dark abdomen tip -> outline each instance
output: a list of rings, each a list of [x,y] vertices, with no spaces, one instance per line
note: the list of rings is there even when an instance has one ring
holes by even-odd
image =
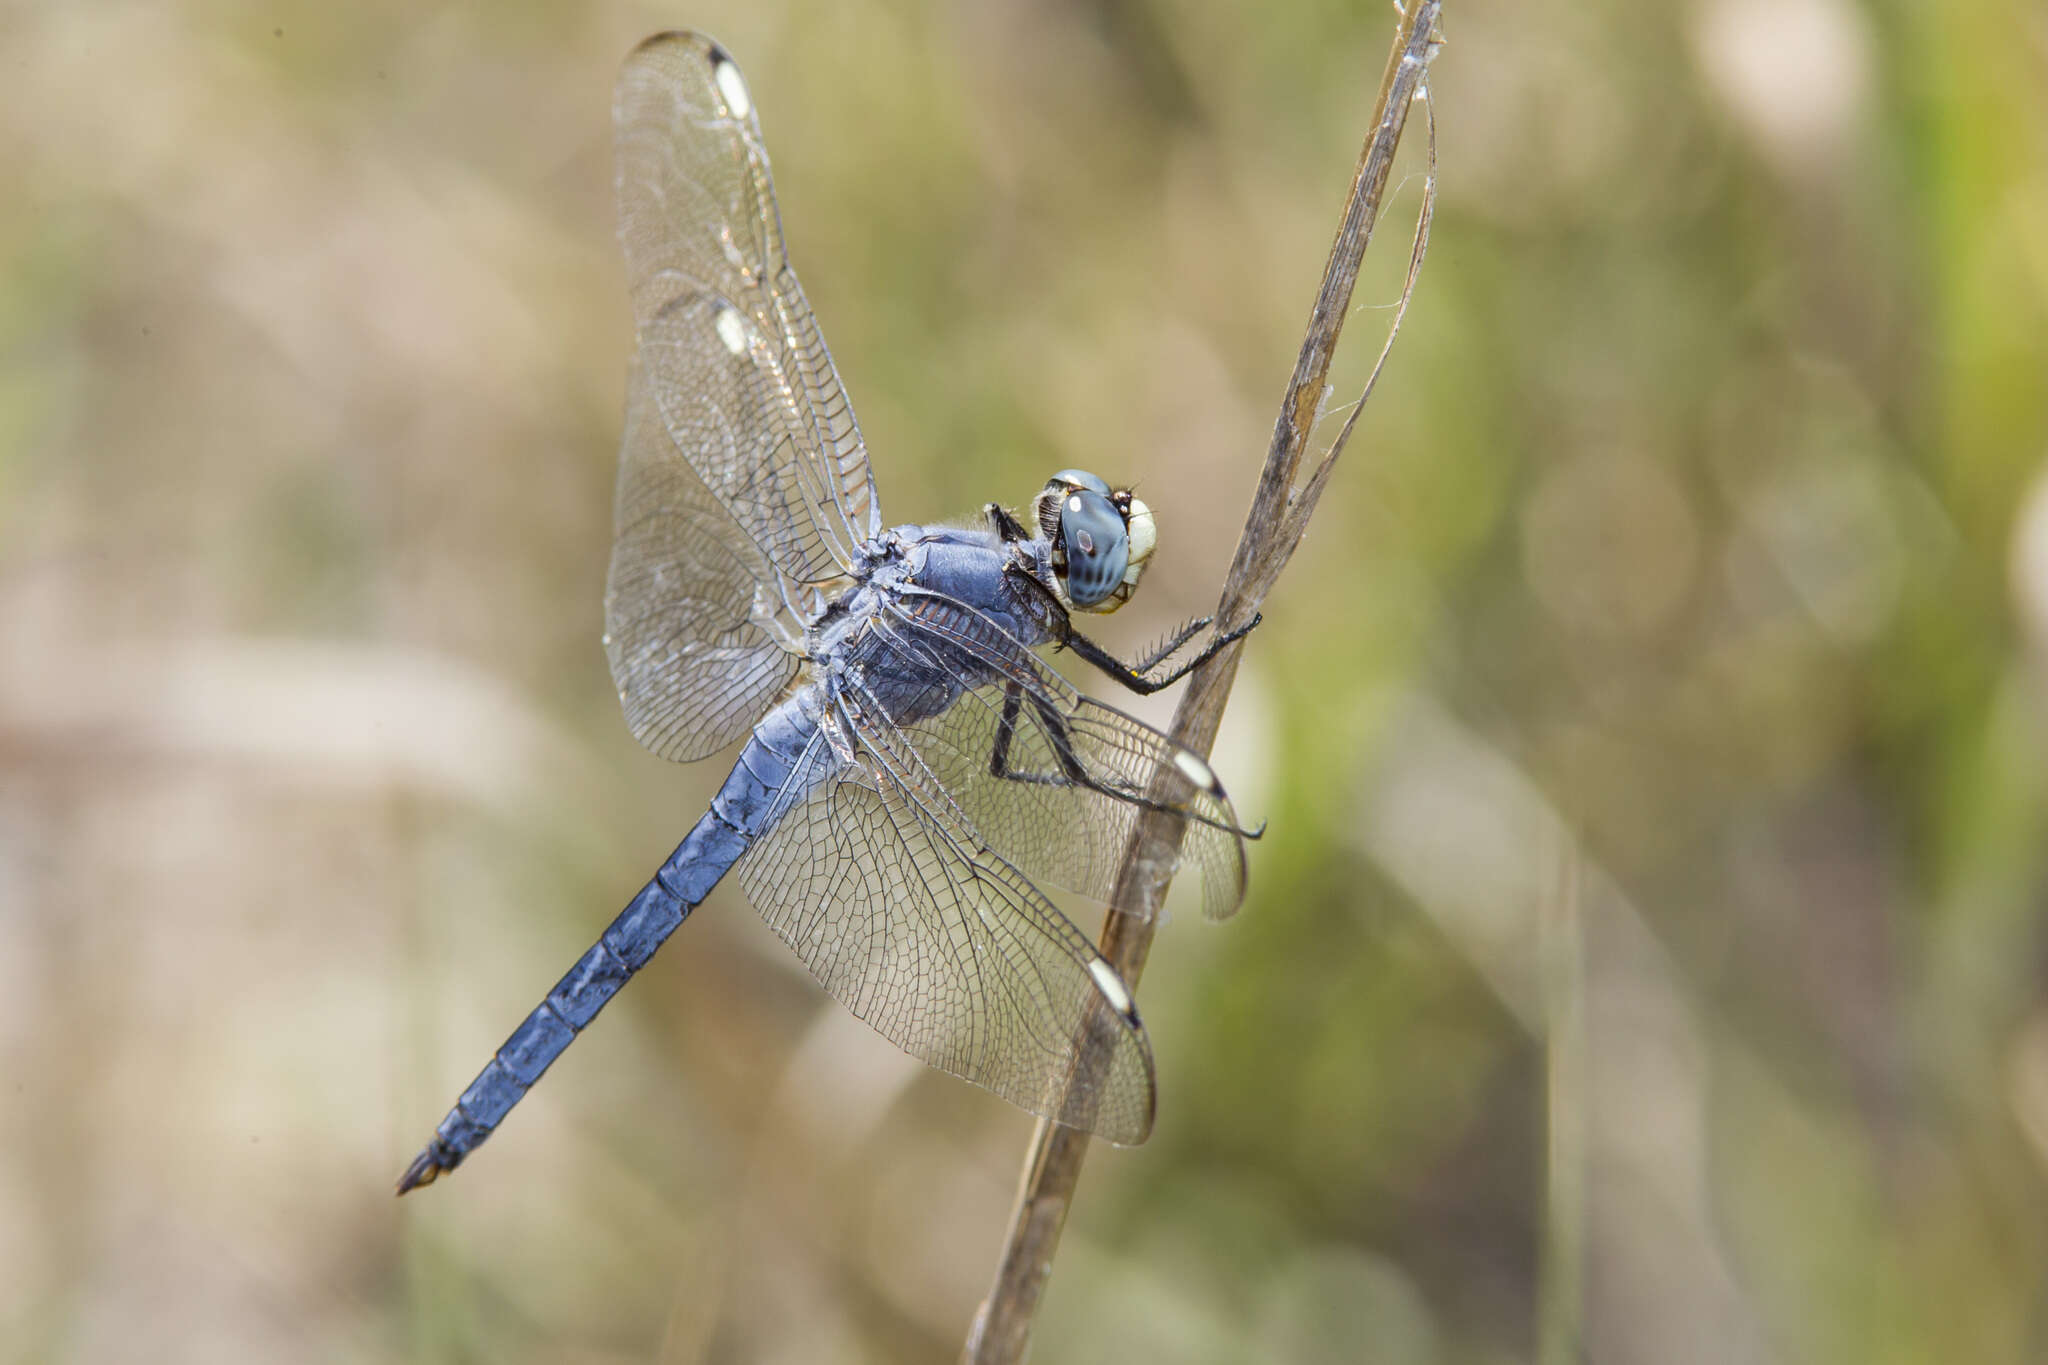
[[[396,1190],[397,1195],[402,1196],[416,1188],[430,1184],[445,1170],[451,1170],[457,1163],[457,1159],[444,1159],[445,1155],[440,1149],[440,1143],[430,1144],[417,1155],[400,1178]]]

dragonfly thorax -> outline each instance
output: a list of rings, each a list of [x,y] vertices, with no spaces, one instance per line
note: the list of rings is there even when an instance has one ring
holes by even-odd
[[[1072,469],[1055,474],[1033,501],[1038,530],[1049,544],[1055,588],[1069,609],[1102,613],[1113,612],[1131,598],[1156,545],[1156,525],[1150,509],[1127,488],[1114,489],[1096,474]]]

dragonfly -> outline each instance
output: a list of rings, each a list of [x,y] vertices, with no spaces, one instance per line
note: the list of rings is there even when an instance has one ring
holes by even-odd
[[[1057,472],[1018,514],[991,503],[964,525],[884,527],[862,434],[788,255],[753,97],[735,61],[712,39],[680,30],[650,37],[624,63],[614,101],[619,229],[636,321],[605,606],[607,657],[631,733],[658,756],[690,762],[745,742],[709,808],[639,893],[494,1054],[399,1180],[400,1195],[454,1169],[488,1137],[542,1074],[727,874],[834,998],[902,1049],[1038,1115],[1131,1146],[1150,1135],[1157,1103],[1152,1050],[1129,984],[1040,888],[1041,882],[1105,902],[1140,818],[1166,811],[1184,828],[1180,857],[1201,868],[1207,916],[1229,916],[1245,895],[1245,830],[1209,763],[1138,720],[1080,692],[1034,652],[1063,647],[1136,694],[1166,687],[1258,623],[1189,646],[1211,622],[1191,620],[1136,663],[1125,663],[1073,627],[1074,614],[1112,612],[1129,601],[1158,542],[1155,514],[1133,492],[1080,469]]]

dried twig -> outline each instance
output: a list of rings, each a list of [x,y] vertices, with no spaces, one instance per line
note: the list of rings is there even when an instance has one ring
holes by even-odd
[[[1435,188],[1433,113],[1427,115],[1429,164],[1406,283],[1386,342],[1357,402],[1326,455],[1298,488],[1295,481],[1325,395],[1327,377],[1409,110],[1426,91],[1426,69],[1438,46],[1441,0],[1413,0],[1399,23],[1361,158],[1215,620],[1219,632],[1251,619],[1292,555],[1398,332],[1426,249]],[[1021,1361],[1086,1152],[1087,1133],[1040,1121],[994,1284],[976,1317],[961,1358],[976,1365]],[[1100,947],[1133,986],[1143,969],[1181,836],[1181,821],[1157,810],[1140,821],[1120,870]],[[1169,733],[1176,742],[1201,755],[1210,752],[1235,675],[1239,650],[1233,646],[1192,674]]]

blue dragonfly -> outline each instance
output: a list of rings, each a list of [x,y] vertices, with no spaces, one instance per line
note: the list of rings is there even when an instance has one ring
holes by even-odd
[[[1033,654],[1040,645],[1063,647],[1139,694],[1166,686],[1244,632],[1214,635],[1180,667],[1170,664],[1210,623],[1191,621],[1142,662],[1125,664],[1073,628],[1073,612],[1111,612],[1129,600],[1157,543],[1154,514],[1128,490],[1076,469],[1055,474],[1019,517],[991,503],[969,525],[884,527],[860,430],[787,254],[753,100],[735,62],[705,36],[676,31],[649,38],[625,62],[615,98],[618,215],[639,339],[628,394],[606,607],[606,650],[629,728],[648,749],[671,760],[695,760],[746,741],[711,806],[649,882],[499,1048],[398,1182],[401,1195],[455,1168],[486,1139],[549,1066],[727,873],[833,996],[902,1049],[1032,1112],[1126,1145],[1145,1141],[1156,1109],[1152,1052],[1129,987],[1093,944],[1036,886],[1040,881],[1105,901],[1138,818],[1157,809],[1183,817],[1182,857],[1200,866],[1209,916],[1232,914],[1245,893],[1244,831],[1210,765],[1141,722],[1079,692]]]

